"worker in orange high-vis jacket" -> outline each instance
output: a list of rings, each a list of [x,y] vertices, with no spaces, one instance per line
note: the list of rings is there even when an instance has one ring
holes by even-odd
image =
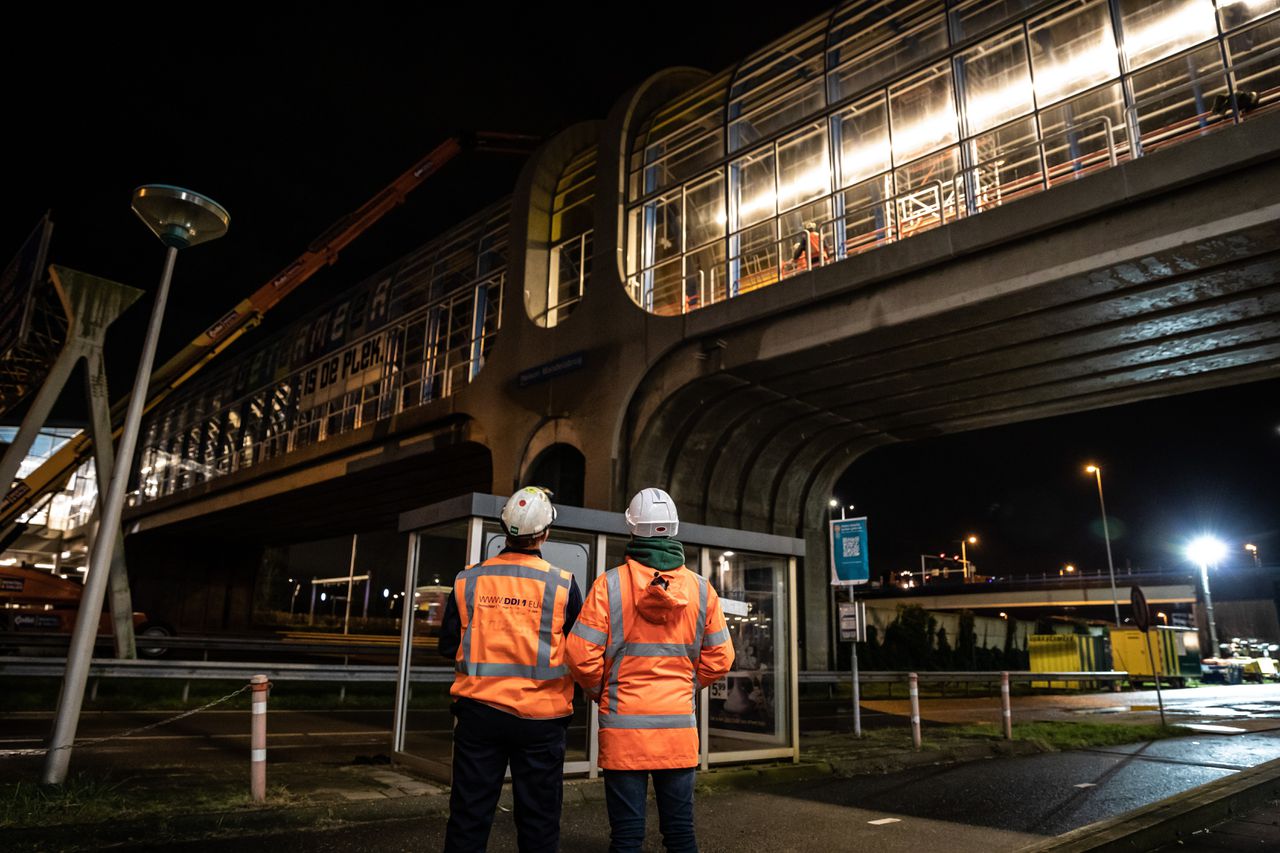
[[[565,641],[583,602],[573,574],[550,565],[540,554],[556,516],[548,490],[528,486],[511,495],[500,515],[507,541],[501,554],[459,572],[442,621],[439,653],[455,659],[452,712],[455,717],[450,813],[445,836],[445,853],[485,851],[508,763],[511,770],[518,849],[524,853],[554,853],[559,847],[566,734],[572,712],[573,684],[564,661]]]
[[[695,711],[698,690],[725,676],[733,664],[734,652],[718,597],[706,579],[684,567],[683,547],[676,539],[679,518],[671,497],[661,489],[645,488],[634,497],[625,515],[632,535],[626,550],[626,562],[595,580],[567,642],[567,660],[574,678],[599,705],[599,765],[604,771],[606,802],[611,828],[611,853],[639,851],[644,840],[647,781],[652,776],[665,849],[674,853],[697,851],[693,818],[693,786],[700,753]]]

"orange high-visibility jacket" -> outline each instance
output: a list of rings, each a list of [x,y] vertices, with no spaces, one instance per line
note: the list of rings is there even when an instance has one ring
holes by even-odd
[[[571,715],[573,686],[564,661],[564,620],[573,574],[557,568],[538,557],[508,552],[467,568],[457,576],[453,590],[462,632],[455,665],[456,674],[450,695],[475,700],[520,717],[540,720]]]
[[[652,584],[657,571],[628,558],[625,565],[613,569],[595,581],[567,641],[567,659],[574,678],[599,705],[599,766],[609,770],[687,769],[699,764],[699,741],[695,715],[697,690],[723,677],[732,667],[734,652],[718,597],[707,580],[684,568],[659,573],[669,584],[668,588]]]

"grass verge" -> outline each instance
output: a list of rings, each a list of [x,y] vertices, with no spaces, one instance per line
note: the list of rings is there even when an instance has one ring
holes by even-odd
[[[28,782],[0,783],[0,829],[96,823],[166,815],[259,808],[296,804],[301,800],[282,785],[269,786],[264,804],[253,804],[243,783],[223,785],[209,784],[198,787],[148,785],[142,776],[72,774],[63,785],[45,785]]]

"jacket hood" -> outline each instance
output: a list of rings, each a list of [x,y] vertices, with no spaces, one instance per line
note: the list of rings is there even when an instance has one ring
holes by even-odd
[[[628,558],[627,565],[631,576],[634,598],[639,613],[648,622],[662,624],[680,617],[689,602],[684,593],[686,585],[679,582],[679,573],[685,571],[684,567],[660,572]],[[657,578],[666,581],[666,585],[655,581]]]

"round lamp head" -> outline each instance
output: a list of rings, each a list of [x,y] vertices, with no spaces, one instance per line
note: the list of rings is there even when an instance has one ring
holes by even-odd
[[[1209,565],[1218,563],[1226,554],[1226,547],[1221,541],[1209,536],[1201,536],[1193,541],[1187,546],[1186,555],[1191,561],[1200,565]]]
[[[154,184],[138,187],[133,194],[132,209],[165,245],[180,249],[217,239],[226,233],[229,223],[229,215],[223,207],[207,197],[186,189],[168,185]]]

